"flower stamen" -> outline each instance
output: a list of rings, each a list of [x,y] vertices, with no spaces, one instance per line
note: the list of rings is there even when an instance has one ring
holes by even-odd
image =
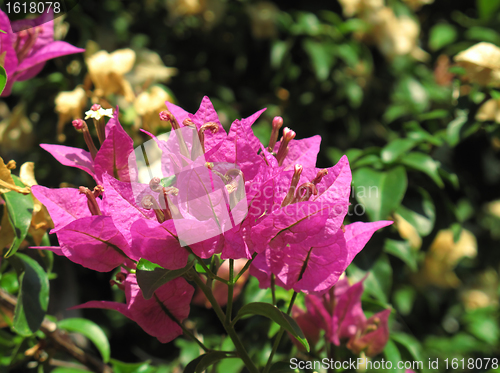
[[[273,150],[277,141],[279,135],[279,131],[283,125],[283,118],[278,116],[277,116],[273,119],[272,124],[272,131],[269,143],[268,150],[269,152],[273,152]]]
[[[294,201],[295,192],[303,169],[303,165],[296,164],[294,168],[294,172],[289,190],[282,203],[281,206],[282,207],[286,206],[290,204]]]
[[[154,198],[150,195],[147,195],[142,198],[141,204],[144,209],[149,210],[153,209],[154,212],[158,222],[161,224],[162,223],[166,220],[163,212],[158,204]]]
[[[291,140],[295,138],[296,134],[295,132],[287,127],[285,127],[283,131],[283,134],[278,152],[276,156],[279,166],[282,166],[284,160],[287,155],[289,150],[288,145]]]
[[[212,134],[214,134],[218,132],[219,128],[216,122],[208,122],[203,125],[202,126],[198,132],[198,135],[203,152],[204,153],[205,153],[204,134],[205,130],[210,130]]]
[[[94,160],[97,154],[97,149],[93,141],[92,137],[90,133],[87,125],[85,121],[81,119],[76,119],[72,121],[72,125],[73,125],[75,129],[80,130],[82,131],[84,138],[86,144],[89,150],[93,160]]]
[[[102,213],[97,203],[96,197],[93,191],[85,187],[81,186],[82,187],[79,187],[80,194],[84,194],[87,198],[87,203],[89,210],[90,211],[92,215],[102,215]],[[100,190],[99,188],[98,191]]]

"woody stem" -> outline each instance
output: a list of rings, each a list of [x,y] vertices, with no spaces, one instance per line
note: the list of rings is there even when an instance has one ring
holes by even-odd
[[[193,280],[202,291],[208,299],[222,324],[232,341],[238,353],[238,356],[242,359],[250,373],[259,373],[258,369],[251,359],[237,334],[232,326],[226,321],[226,317],[220,306],[214,296],[213,293],[200,278],[195,270],[192,267],[190,270],[191,276]]]
[[[263,373],[268,373],[272,363],[273,358],[276,352],[282,337],[285,331],[285,330],[282,326],[275,340],[274,344],[266,365],[263,371]],[[294,291],[290,301],[289,306],[287,310],[287,315],[290,315],[294,303],[298,294],[298,293]]]

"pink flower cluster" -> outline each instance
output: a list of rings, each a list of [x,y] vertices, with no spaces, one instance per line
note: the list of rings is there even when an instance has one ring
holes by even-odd
[[[48,60],[66,55],[85,52],[85,50],[73,46],[68,43],[61,41],[54,41],[54,25],[52,12],[46,12],[38,18],[19,20],[11,23],[6,14],[0,10],[0,22],[1,28],[6,33],[0,33],[0,55],[4,60],[2,65],[6,71],[8,79],[7,84],[1,96],[6,96],[10,95],[12,86],[15,81],[22,81],[30,79],[37,75],[41,71]]]
[[[89,135],[85,140],[93,152],[59,145],[41,145],[64,165],[80,168],[92,176],[98,185],[92,190],[83,187],[52,189],[34,185],[33,193],[47,208],[53,220],[60,246],[50,249],[85,267],[98,271],[110,271],[121,265],[128,269],[119,273],[116,284],[125,291],[126,304],[93,301],[79,307],[98,307],[115,309],[135,321],[147,332],[163,342],[170,341],[183,332],[171,318],[172,314],[180,322],[188,316],[193,289],[184,278],[178,278],[160,287],[152,299],[144,299],[137,284],[134,269],[138,260],[143,258],[173,271],[186,266],[190,252],[203,259],[219,253],[223,259],[253,259],[250,273],[259,279],[261,287],[269,287],[272,276],[278,286],[310,294],[324,294],[334,285],[358,252],[363,248],[375,231],[392,223],[388,221],[343,225],[349,202],[351,172],[345,155],[333,168],[321,169],[315,167],[320,141],[320,136],[295,141],[293,131],[285,127],[281,140],[277,141],[283,119],[274,118],[270,146],[264,147],[253,133],[251,126],[261,114],[262,110],[245,119],[234,121],[226,134],[209,99],[205,96],[197,113],[191,114],[177,106],[167,102],[168,111],[161,113],[162,119],[170,121],[174,131],[188,126],[196,133],[201,144],[203,163],[178,157],[185,164],[190,162],[205,170],[206,176],[177,177],[175,186],[164,186],[156,177],[147,184],[136,185],[129,161],[134,151],[133,142],[120,125],[117,111],[105,127],[99,150],[95,148]],[[239,222],[217,232],[207,239],[194,240],[186,247],[179,235],[176,217],[182,216],[182,223],[195,235],[213,228],[216,218],[205,216],[196,209],[209,205],[214,214],[227,214],[234,196],[243,194],[247,197],[242,200],[248,212]],[[207,177],[204,186],[221,192],[220,204],[199,197],[194,204],[171,203],[193,193],[195,180]],[[163,152],[162,159],[173,159],[177,156],[169,153],[169,145],[155,138]],[[138,204],[137,189],[143,197]],[[218,164],[226,165],[224,169],[217,169]]]
[[[305,295],[306,311],[294,306],[293,316],[311,343],[316,344],[321,330],[325,330],[325,337],[327,341],[338,346],[343,342],[355,354],[359,354],[362,350],[369,358],[382,352],[389,339],[388,318],[392,310],[387,309],[380,312],[367,319],[362,309],[361,300],[363,292],[363,280],[351,286],[345,277],[326,293],[321,296],[313,295]]]

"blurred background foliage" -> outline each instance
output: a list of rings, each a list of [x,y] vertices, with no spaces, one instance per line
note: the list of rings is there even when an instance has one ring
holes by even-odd
[[[1,155],[5,160],[34,161],[37,183],[48,186],[93,184],[82,171],[63,167],[37,145],[41,143],[58,143],[85,148],[83,138],[69,123],[96,102],[106,107],[120,105],[120,120],[138,144],[146,139],[139,127],[158,133],[168,130],[156,117],[167,99],[194,113],[204,95],[210,96],[226,129],[235,118],[245,117],[266,106],[267,110],[253,129],[265,145],[270,135],[272,118],[277,115],[302,138],[318,134],[323,137],[318,167],[329,167],[347,153],[353,172],[353,189],[349,221],[391,219],[397,224],[376,236],[348,269],[350,279],[359,280],[368,272],[363,308],[376,312],[389,303],[394,307],[391,340],[383,354],[374,359],[405,360],[500,357],[499,299],[500,289],[500,91],[497,77],[500,67],[500,0],[428,0],[252,1],[196,0],[92,1],[84,0],[63,18],[56,19],[56,36],[87,50],[85,55],[73,55],[51,61],[36,78],[14,84],[13,95],[0,101],[0,129]],[[116,313],[89,309],[82,314],[100,324],[110,339],[113,358],[132,363],[147,361],[158,368],[114,362],[116,372],[178,372],[199,353],[197,345],[182,337],[164,346]],[[89,300],[118,298],[107,285],[110,275],[92,272],[56,257],[48,312],[58,317],[82,316],[65,308]],[[265,361],[271,346],[265,320],[253,317],[240,331],[253,347],[253,358]],[[230,341],[216,336],[220,331],[204,307],[192,307],[190,318],[208,345],[229,348]],[[0,363],[6,365],[17,360],[15,336],[1,333],[0,348],[10,352]],[[255,278],[249,280],[242,296],[246,300],[266,300],[271,294],[258,288]],[[0,279],[0,285],[14,293],[18,285],[15,275],[6,274]],[[216,372],[238,372],[241,367],[229,360],[218,365]],[[278,352],[285,361],[293,344],[286,342]]]

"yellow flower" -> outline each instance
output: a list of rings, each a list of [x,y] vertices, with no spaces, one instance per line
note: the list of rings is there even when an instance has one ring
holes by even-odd
[[[422,240],[420,236],[414,226],[412,225],[399,214],[394,214],[395,221],[397,230],[402,238],[408,240],[412,248],[416,249],[420,248],[422,244]]]
[[[476,114],[475,119],[479,121],[494,121],[500,124],[500,100],[491,98],[483,104],[481,106],[478,110]]]
[[[433,285],[444,288],[455,288],[461,283],[453,270],[461,259],[465,257],[475,257],[477,253],[477,244],[475,236],[463,228],[458,241],[454,243],[452,230],[440,230],[433,241],[425,258],[424,264],[419,273],[414,278],[418,285]]]
[[[87,103],[87,98],[85,90],[80,86],[71,91],[65,91],[58,94],[55,99],[55,110],[59,116],[57,128],[58,137],[59,141],[64,141],[65,138],[62,132],[65,124],[70,121],[82,117],[83,110]]]
[[[130,49],[123,49],[115,51],[111,54],[105,51],[100,51],[92,55],[85,60],[88,67],[89,75],[95,87],[94,93],[99,97],[104,97],[112,94],[116,94],[124,96],[126,100],[130,102],[134,99],[134,94],[131,85],[124,77],[125,74],[132,70],[135,62],[136,56],[134,51]]]
[[[491,43],[481,42],[456,55],[454,58],[458,66],[465,68],[465,75],[462,76],[462,79],[471,83],[475,83],[485,86],[500,87],[500,48]]]
[[[47,230],[47,229],[55,227],[45,206],[31,194],[34,204],[31,223],[28,232],[32,237],[36,245],[41,245],[42,239]],[[20,168],[19,178],[26,186],[30,187],[34,185],[38,185],[34,175],[34,162],[25,162]]]
[[[159,113],[163,110],[165,110],[165,101],[173,102],[172,97],[164,90],[158,86],[154,86],[148,91],[146,91],[139,94],[134,102],[134,107],[138,115],[141,116],[142,122],[142,128],[155,134],[158,127],[165,127],[168,122],[160,120]]]

